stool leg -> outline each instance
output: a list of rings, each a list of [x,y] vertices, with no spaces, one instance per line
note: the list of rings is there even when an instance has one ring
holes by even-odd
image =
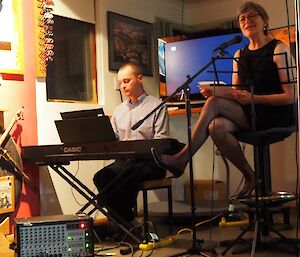
[[[148,238],[148,219],[149,221],[148,212],[148,203],[147,190],[143,190],[143,205],[144,211],[143,209],[144,215],[144,235],[146,241]]]
[[[168,204],[169,220],[169,234],[173,233],[172,232],[173,224],[173,211],[172,194],[172,186],[168,186],[167,191],[168,189]]]
[[[138,217],[138,209],[137,198],[134,204],[133,209],[135,217]]]
[[[288,207],[283,210],[284,224],[286,225],[290,225],[290,220],[289,209],[291,208]]]

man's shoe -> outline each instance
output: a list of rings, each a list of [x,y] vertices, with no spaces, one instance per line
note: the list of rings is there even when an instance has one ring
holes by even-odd
[[[117,233],[119,229],[117,225],[114,224],[110,221],[106,221],[108,222],[105,222],[98,224],[94,226],[95,232],[99,238],[99,239],[104,241],[113,239],[113,235]]]
[[[117,225],[110,221],[108,221],[94,226],[95,231],[100,240],[105,241],[121,242],[122,241],[129,242],[133,242],[138,243],[132,239],[130,235],[129,235],[124,231]],[[144,237],[143,225],[136,220],[133,222],[134,223],[130,222],[129,223],[132,227],[129,229],[132,234],[139,238],[143,239]]]

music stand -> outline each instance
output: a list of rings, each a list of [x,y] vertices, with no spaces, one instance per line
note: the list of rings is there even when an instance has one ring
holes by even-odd
[[[61,142],[69,145],[74,144],[84,143],[101,142],[109,142],[118,141],[112,127],[109,117],[105,115],[102,116],[73,118],[58,120],[54,120]]]
[[[189,156],[189,171],[190,183],[191,205],[192,231],[192,246],[184,252],[177,254],[171,256],[181,256],[187,254],[200,255],[205,257],[210,256],[205,253],[201,246],[201,242],[204,240],[198,240],[196,234],[196,221],[194,187],[194,182],[193,161],[191,145],[192,142],[191,137],[191,115],[192,111],[191,110],[190,89],[189,85],[197,76],[206,70],[209,66],[213,64],[215,70],[215,60],[221,58],[225,53],[225,51],[219,51],[218,56],[212,56],[211,60],[205,65],[197,72],[193,76],[187,75],[187,80],[180,86],[170,95],[166,98],[155,108],[139,121],[132,127],[133,130],[137,129],[141,124],[163,106],[168,101],[174,97],[177,93],[184,92],[185,96],[186,113],[187,123],[188,150]],[[215,254],[215,249],[209,249],[209,251]],[[217,83],[219,82],[218,77],[217,79]],[[215,71],[216,76],[217,78],[217,75]]]

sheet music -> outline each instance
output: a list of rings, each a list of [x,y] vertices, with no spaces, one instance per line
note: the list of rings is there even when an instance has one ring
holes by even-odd
[[[202,82],[198,82],[199,90],[203,90],[202,89],[206,90],[206,89],[211,91],[213,95],[223,97],[229,98],[233,98],[232,95],[233,90],[236,90],[230,86],[226,86],[226,83],[222,81],[218,82],[220,83],[215,85],[213,81],[200,81]]]

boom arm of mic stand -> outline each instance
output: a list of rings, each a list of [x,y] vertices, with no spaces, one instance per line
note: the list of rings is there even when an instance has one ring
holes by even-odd
[[[159,109],[163,106],[164,106],[167,101],[168,101],[174,96],[178,93],[184,88],[186,87],[186,83],[188,82],[185,82],[185,83],[174,91],[171,95],[166,98],[156,107],[143,118],[136,123],[132,126],[132,130],[136,130],[140,125],[152,115]]]
[[[159,109],[163,106],[165,105],[165,103],[175,96],[177,94],[183,90],[185,90],[194,79],[211,65],[215,60],[216,59],[222,57],[222,54],[224,53],[218,53],[220,54],[216,57],[212,57],[212,59],[197,72],[192,77],[188,76],[187,80],[170,95],[166,98],[155,108],[150,112],[143,118],[132,126],[131,130],[136,130],[140,125],[152,115]]]

